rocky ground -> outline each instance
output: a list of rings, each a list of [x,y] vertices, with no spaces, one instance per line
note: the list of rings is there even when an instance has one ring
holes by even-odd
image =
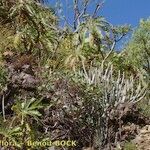
[[[139,132],[139,133],[133,141],[134,144],[135,142],[137,149],[138,150],[150,150],[150,125],[146,125],[146,126],[142,128]]]

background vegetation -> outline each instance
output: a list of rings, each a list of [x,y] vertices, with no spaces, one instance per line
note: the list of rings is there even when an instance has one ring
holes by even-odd
[[[101,7],[102,3],[97,3],[92,13],[87,10],[88,5],[90,5],[90,1],[84,0],[80,4],[78,0],[74,0],[73,7],[74,20],[71,25],[64,17],[65,23],[64,27],[61,23],[62,16],[58,15],[56,10],[45,5],[44,1],[32,0],[0,0],[0,98],[0,140],[12,141],[16,146],[4,146],[0,145],[0,148],[7,149],[48,149],[48,147],[30,146],[25,145],[25,141],[41,141],[72,140],[77,141],[77,147],[56,147],[60,149],[84,150],[87,146],[96,149],[134,149],[135,145],[129,142],[138,134],[138,129],[149,124],[150,110],[150,92],[150,19],[145,20],[141,19],[139,25],[132,35],[131,39],[122,50],[116,52],[116,44],[132,31],[131,27],[127,25],[118,26],[114,26],[108,22],[102,16],[98,16],[98,12]]]

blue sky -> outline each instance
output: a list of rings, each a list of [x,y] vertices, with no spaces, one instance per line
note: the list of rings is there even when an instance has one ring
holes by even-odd
[[[129,24],[134,27],[137,26],[140,19],[141,18],[148,18],[150,15],[150,0],[105,0],[105,1],[104,5],[99,14],[105,17],[110,23],[114,25]],[[73,14],[67,12],[66,6],[65,5],[64,10],[65,12],[68,16],[71,21],[72,15]],[[49,2],[49,3],[53,4],[56,3],[56,0],[48,0]],[[58,0],[64,4],[64,2],[67,0]],[[89,9],[91,11],[92,9],[92,5]],[[70,2],[74,0],[68,0]],[[90,0],[93,1],[95,0]],[[71,11],[71,8],[70,9]]]
[[[107,21],[114,25],[119,25],[130,24],[133,29],[137,27],[141,18],[146,18],[150,17],[150,0],[105,0],[105,2],[99,13],[99,15],[105,17]],[[71,6],[69,7],[71,8],[67,9],[68,8],[65,4],[66,1],[70,3],[70,6],[73,0],[58,0],[59,1],[63,4],[63,12],[70,22],[72,22],[72,18],[73,14],[71,13],[73,8]],[[131,36],[131,33],[130,33],[120,42],[117,44],[117,48],[118,50],[123,48],[125,43],[128,42]],[[94,1],[99,1],[97,0],[91,0],[93,3],[93,5],[90,5],[89,9],[90,13],[93,9]],[[57,0],[48,0],[49,4],[53,5],[55,4]]]
[[[126,24],[124,23],[131,24],[133,26],[137,26],[139,22],[140,18],[148,18],[150,15],[150,0],[106,0],[102,10],[102,14],[106,17],[107,20],[113,24]]]

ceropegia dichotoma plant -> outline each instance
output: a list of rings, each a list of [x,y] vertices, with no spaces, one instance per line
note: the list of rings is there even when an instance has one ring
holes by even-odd
[[[78,76],[79,75],[82,79],[83,83],[84,83],[88,86],[93,86],[97,88],[101,91],[101,97],[98,97],[91,100],[93,105],[93,109],[97,109],[99,112],[99,116],[97,120],[96,127],[97,133],[98,133],[96,141],[98,141],[102,144],[103,144],[107,141],[110,136],[111,132],[108,132],[111,125],[110,124],[111,120],[116,119],[116,122],[119,122],[123,116],[124,114],[125,116],[128,110],[134,105],[144,98],[146,94],[146,88],[142,86],[142,83],[139,78],[135,80],[133,76],[126,78],[124,73],[118,72],[117,75],[112,66],[110,63],[107,67],[105,65],[105,68],[102,62],[102,65],[98,68],[91,67],[88,71],[87,71],[84,66],[83,72],[79,72]],[[99,107],[99,109],[96,108]],[[94,105],[96,104],[97,106]]]

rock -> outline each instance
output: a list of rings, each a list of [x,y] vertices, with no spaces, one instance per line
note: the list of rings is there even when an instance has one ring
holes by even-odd
[[[133,141],[136,145],[138,150],[150,150],[150,130],[149,132],[150,128],[150,125],[147,125],[141,129],[139,133]]]
[[[85,148],[81,149],[83,150],[94,150],[94,148],[92,147],[87,147]]]

